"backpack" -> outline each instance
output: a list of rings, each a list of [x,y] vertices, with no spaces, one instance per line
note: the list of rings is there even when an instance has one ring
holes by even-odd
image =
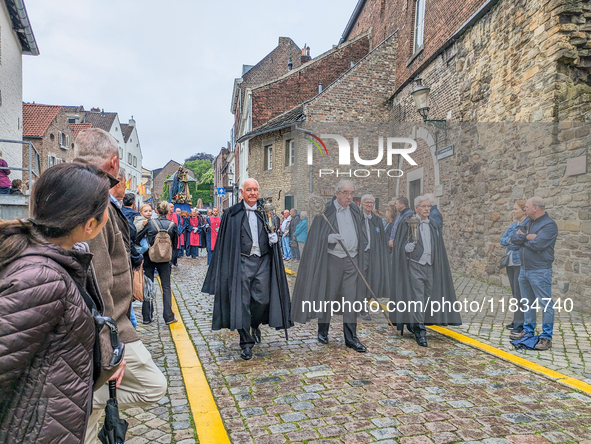
[[[169,230],[173,223],[170,223],[167,229],[162,228],[160,224],[156,225],[156,221],[152,220],[158,231],[154,239],[153,245],[149,247],[148,252],[150,260],[155,263],[161,263],[168,262],[172,259],[173,249],[171,239],[169,234]]]

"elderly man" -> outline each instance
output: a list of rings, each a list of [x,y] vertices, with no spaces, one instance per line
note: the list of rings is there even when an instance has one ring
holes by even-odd
[[[124,377],[117,391],[119,406],[122,410],[135,407],[144,407],[156,403],[165,395],[167,388],[167,380],[152,360],[150,353],[143,344],[132,325],[129,316],[129,312],[132,299],[132,278],[128,247],[129,237],[128,223],[112,199],[109,209],[109,220],[98,236],[88,242],[93,258],[93,262],[105,308],[105,314],[116,321],[121,341],[125,343],[125,359],[127,363]],[[119,151],[117,142],[109,133],[97,128],[80,131],[75,143],[76,160],[98,166],[107,172],[112,177],[112,184],[116,185],[115,177],[119,172]],[[97,443],[98,422],[109,398],[108,387],[105,385],[94,393],[92,413],[88,421],[85,443]]]
[[[261,341],[260,324],[266,324],[275,329],[285,329],[290,327],[289,312],[290,303],[289,290],[278,244],[278,237],[276,233],[271,233],[267,223],[265,213],[258,208],[259,184],[255,179],[245,179],[240,189],[243,200],[228,209],[223,215],[212,259],[201,291],[215,295],[213,312],[212,329],[217,330],[224,328],[239,331],[241,352],[240,357],[245,360],[251,360],[253,346]]]
[[[292,308],[292,320],[303,323],[318,317],[318,343],[327,344],[331,316],[336,312],[339,305],[343,312],[343,327],[346,346],[358,352],[366,352],[367,348],[360,342],[356,334],[356,315],[354,305],[360,306],[357,295],[365,295],[366,287],[354,264],[361,270],[365,269],[365,251],[368,247],[366,226],[361,211],[353,202],[355,188],[353,183],[347,179],[337,182],[335,196],[326,206],[324,214],[337,232],[334,233],[322,215],[316,216],[310,228],[303,252],[294,289]]]
[[[522,297],[527,298],[529,308],[536,300],[543,309],[543,320],[542,333],[533,348],[541,351],[551,349],[553,332],[554,316],[551,289],[554,255],[554,248],[558,233],[557,223],[546,213],[544,199],[536,196],[527,200],[524,209],[525,213],[529,220],[511,239],[512,244],[520,246],[521,268],[518,280]],[[511,333],[511,339],[518,341],[529,338],[534,336],[536,324],[536,310],[530,309],[525,312],[524,327],[522,332]]]
[[[412,219],[407,219],[399,225],[394,241],[394,252],[392,275],[394,276],[391,300],[396,303],[396,311],[390,314],[392,322],[397,324],[401,331],[405,325],[414,333],[417,344],[427,348],[426,331],[425,324],[448,325],[461,325],[461,315],[452,309],[456,296],[446,251],[439,226],[429,218],[431,203],[427,197],[421,196],[414,199],[415,209],[419,224],[417,232],[419,238],[415,240],[408,223]]]
[[[364,274],[375,295],[379,298],[388,297],[389,293],[389,264],[385,230],[381,218],[373,212],[375,205],[375,197],[369,193],[361,197],[361,206],[363,213],[364,227],[366,231],[369,247],[365,252],[365,265]],[[363,320],[372,320],[365,306],[360,316]],[[372,298],[370,292],[366,289],[365,295],[361,295],[360,300]]]
[[[394,246],[394,241],[398,228],[403,221],[409,217],[413,215],[413,211],[409,207],[409,202],[407,198],[402,195],[395,200],[395,206],[397,214],[391,229],[391,232],[386,234],[389,238],[389,246],[392,247]]]

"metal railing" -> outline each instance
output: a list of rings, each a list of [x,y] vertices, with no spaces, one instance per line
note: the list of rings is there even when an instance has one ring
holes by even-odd
[[[39,154],[37,150],[34,146],[32,142],[11,140],[5,139],[0,139],[0,143],[13,143],[23,145],[28,145],[28,155],[29,159],[27,168],[7,167],[0,167],[0,169],[5,169],[19,171],[28,171],[29,175],[28,176],[28,189],[31,190],[35,181],[36,180],[32,177],[39,178],[40,172],[40,158]]]

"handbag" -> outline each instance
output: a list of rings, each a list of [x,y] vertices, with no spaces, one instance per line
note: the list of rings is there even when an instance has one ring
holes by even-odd
[[[144,302],[144,281],[143,264],[138,268],[133,270],[133,281],[132,285],[133,291],[133,300]]]
[[[499,268],[501,269],[505,268],[509,265],[510,261],[510,256],[511,252],[508,253],[501,258]]]

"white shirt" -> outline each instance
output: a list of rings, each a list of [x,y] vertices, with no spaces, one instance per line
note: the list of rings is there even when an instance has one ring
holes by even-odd
[[[429,226],[429,218],[420,221],[419,228],[420,232],[423,246],[423,253],[418,263],[422,265],[428,264],[432,266],[432,253],[431,238],[431,234]]]
[[[333,202],[336,209],[336,217],[338,225],[339,233],[343,238],[343,243],[352,257],[356,256],[358,252],[358,244],[357,235],[352,214],[351,215],[350,205],[345,208],[340,205],[335,198]],[[331,254],[342,259],[347,256],[339,243],[337,243],[334,249],[327,251]]]
[[[256,205],[251,207],[243,200],[246,211],[251,233],[252,241],[252,247],[250,253],[252,255],[261,256],[261,252],[259,244],[258,233],[258,220],[254,211],[256,211]]]

